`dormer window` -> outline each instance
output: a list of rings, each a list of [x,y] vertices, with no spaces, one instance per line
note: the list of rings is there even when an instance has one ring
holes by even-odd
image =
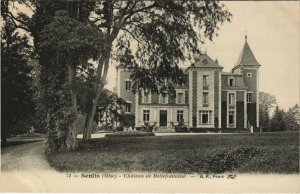
[[[229,78],[228,81],[228,85],[231,86],[235,86],[235,82],[234,78]]]

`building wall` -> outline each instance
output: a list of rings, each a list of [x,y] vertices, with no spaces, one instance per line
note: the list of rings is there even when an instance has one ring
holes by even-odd
[[[139,105],[139,109],[138,109],[136,114],[137,120],[138,121],[136,125],[137,127],[141,127],[144,123],[143,118],[143,114],[144,110],[149,110],[150,112],[149,122],[150,124],[154,124],[156,121],[157,126],[159,126],[160,118],[160,110],[166,110],[167,112],[167,127],[171,127],[171,122],[173,122],[177,123],[177,112],[178,110],[182,110],[183,112],[183,117],[184,121],[188,122],[188,113],[189,109],[187,105],[178,106],[174,105],[170,106],[171,105],[163,105],[165,106],[156,105],[150,104],[152,105]]]
[[[189,111],[189,126],[192,127],[215,128],[215,117],[219,118],[217,122],[219,128],[221,125],[221,111],[220,107],[221,97],[221,71],[211,68],[203,68],[199,69],[195,68],[196,69],[189,69],[188,73],[189,77],[189,89],[188,96],[190,104],[189,105],[190,110]],[[211,124],[200,124],[200,117],[199,110],[204,111],[212,111],[211,118]],[[208,93],[208,106],[203,104],[203,93]],[[203,78],[204,74],[208,76],[208,87],[203,87]]]
[[[136,106],[135,99],[136,98],[134,93],[131,91],[127,91],[125,87],[126,87],[125,82],[126,80],[130,80],[130,70],[129,70],[122,68],[118,68],[117,73],[117,90],[118,96],[126,101],[131,103],[131,113],[134,114],[136,109],[135,106]],[[133,85],[133,81],[131,81],[131,86]]]
[[[243,76],[245,84],[248,88],[248,92],[251,92],[252,94],[252,101],[249,103],[247,103],[247,112],[248,118],[247,118],[250,124],[255,128],[259,128],[259,69],[257,68],[244,68],[243,72]],[[250,73],[252,74],[252,77],[248,77],[247,74]]]

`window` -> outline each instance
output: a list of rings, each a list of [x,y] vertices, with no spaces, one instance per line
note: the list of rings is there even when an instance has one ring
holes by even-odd
[[[144,122],[148,122],[150,119],[150,110],[144,110],[143,113],[143,120]]]
[[[203,75],[203,85],[208,85],[208,75]]]
[[[252,77],[252,73],[247,73],[247,77]]]
[[[183,116],[183,110],[178,110],[177,113],[177,122],[184,121]]]
[[[177,103],[179,104],[183,104],[184,103],[183,94],[184,93],[177,93]]]
[[[126,91],[130,91],[131,89],[131,81],[125,81],[125,89]]]
[[[235,98],[234,93],[229,93],[229,105],[234,105],[235,104],[234,101],[235,101],[234,96]]]
[[[228,119],[229,125],[234,125],[234,118],[235,116],[234,111],[229,111],[229,121]]]
[[[160,103],[163,104],[167,104],[168,102],[168,95],[164,93],[160,95]]]
[[[205,92],[203,94],[203,104],[206,104],[204,105],[208,104],[208,94],[209,93]]]
[[[248,103],[252,102],[252,93],[247,93],[247,101]]]
[[[131,111],[131,104],[129,103],[127,104],[125,104],[125,111],[126,113],[130,113]]]
[[[145,91],[143,97],[143,103],[150,103],[151,101],[151,96],[149,92]]]
[[[200,124],[211,124],[212,122],[212,111],[199,111],[199,118]]]
[[[229,78],[228,81],[228,85],[231,86],[235,86],[234,78]]]

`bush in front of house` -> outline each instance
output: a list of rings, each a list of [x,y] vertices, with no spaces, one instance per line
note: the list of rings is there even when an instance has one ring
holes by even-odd
[[[177,125],[175,125],[172,121],[171,124],[174,128],[175,126],[175,132],[189,132],[189,131],[185,123],[183,122],[185,121],[179,121]]]
[[[150,136],[154,136],[156,135],[152,132],[135,131],[130,131],[128,132],[117,132],[109,134],[106,134],[105,137],[141,137]]]
[[[120,127],[116,127],[116,131],[124,131],[124,127],[118,126]]]

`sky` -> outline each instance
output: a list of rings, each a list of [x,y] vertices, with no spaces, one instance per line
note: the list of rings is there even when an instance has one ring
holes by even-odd
[[[230,71],[235,64],[242,50],[245,40],[245,33],[247,33],[247,40],[249,45],[257,60],[261,64],[260,71],[260,91],[266,92],[275,95],[277,100],[278,105],[286,110],[297,103],[299,104],[299,98],[300,48],[300,1],[278,1],[274,2],[266,1],[247,1],[243,2],[229,1],[223,2],[233,16],[231,22],[224,23],[218,32],[218,36],[211,43],[208,39],[202,47],[212,59],[218,59],[220,65],[224,66],[224,71]],[[116,74],[114,61],[109,68],[107,88],[112,90],[115,85],[115,80]]]

